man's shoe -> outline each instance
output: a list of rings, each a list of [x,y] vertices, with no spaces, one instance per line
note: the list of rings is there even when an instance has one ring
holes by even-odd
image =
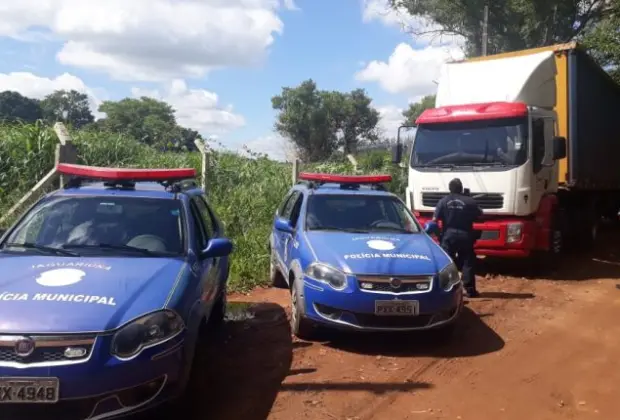
[[[480,293],[476,290],[465,290],[465,296],[469,298],[476,298],[480,296]]]

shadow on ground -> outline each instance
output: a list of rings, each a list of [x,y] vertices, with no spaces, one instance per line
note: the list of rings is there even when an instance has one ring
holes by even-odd
[[[492,277],[498,275],[521,277],[528,279],[536,279],[576,281],[603,279],[620,279],[620,230],[614,227],[600,234],[593,249],[582,251],[575,250],[564,254],[557,264],[552,265],[543,260],[535,263],[529,260],[501,260],[492,258],[481,260],[477,271],[482,276],[488,276]]]
[[[369,355],[379,355],[395,357],[439,357],[446,358],[476,356],[499,351],[504,347],[505,342],[497,333],[483,322],[481,318],[469,308],[465,307],[454,331],[451,335],[446,335],[439,331],[424,331],[412,333],[368,333],[364,334],[328,331],[322,331],[321,341],[326,340],[325,345],[348,352]]]

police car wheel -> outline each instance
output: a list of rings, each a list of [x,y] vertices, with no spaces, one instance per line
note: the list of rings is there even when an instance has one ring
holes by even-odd
[[[214,327],[218,327],[222,325],[224,321],[226,312],[227,304],[227,291],[225,287],[221,293],[217,300],[214,304],[210,318],[210,322]]]
[[[289,288],[284,278],[278,269],[276,263],[276,258],[275,253],[272,249],[270,252],[270,281],[273,287],[280,288]]]
[[[293,279],[293,284],[291,290],[291,317],[290,321],[292,333],[300,339],[309,339],[313,336],[314,329],[310,321],[305,318],[302,300],[301,300],[296,282]]]

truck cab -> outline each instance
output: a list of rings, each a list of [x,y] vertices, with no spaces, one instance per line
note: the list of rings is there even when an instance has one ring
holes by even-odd
[[[539,53],[485,61],[470,61],[445,64],[439,81],[435,108],[427,110],[417,119],[409,155],[406,196],[407,204],[422,223],[430,219],[439,200],[448,194],[448,182],[457,176],[483,210],[484,216],[474,227],[481,232],[476,245],[478,255],[510,257],[527,257],[535,249],[546,250],[553,246],[554,235],[550,213],[559,185],[559,163],[566,155],[566,138],[561,138],[557,110],[556,69],[554,52],[545,51]],[[402,150],[401,135],[412,127],[401,127],[394,161],[400,161]]]

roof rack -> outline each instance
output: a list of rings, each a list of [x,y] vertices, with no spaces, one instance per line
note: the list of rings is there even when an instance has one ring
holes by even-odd
[[[63,188],[75,188],[81,186],[84,181],[102,181],[106,187],[115,188],[133,189],[136,182],[156,182],[161,184],[168,190],[172,192],[179,192],[186,189],[198,187],[194,179],[196,175],[195,169],[191,168],[159,169],[112,168],[59,163],[56,168],[57,172],[71,177],[69,181]]]
[[[345,175],[318,173],[301,172],[298,177],[299,180],[310,188],[315,189],[327,183],[331,183],[340,184],[340,189],[358,189],[362,185],[369,185],[372,189],[379,190],[385,190],[385,186],[383,184],[392,181],[392,176],[387,174],[379,175]]]

